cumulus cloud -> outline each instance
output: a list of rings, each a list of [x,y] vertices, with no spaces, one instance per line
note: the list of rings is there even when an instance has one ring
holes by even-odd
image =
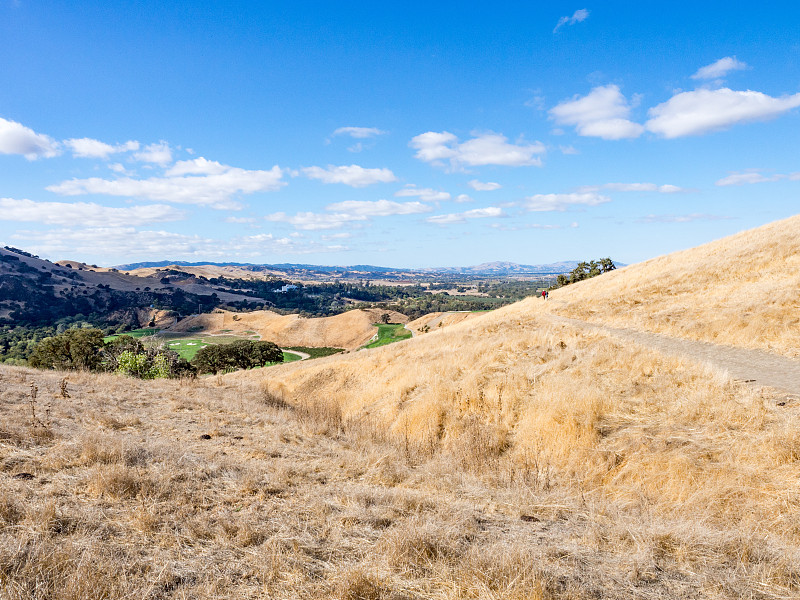
[[[402,189],[394,193],[394,197],[419,197],[422,201],[429,202],[437,202],[451,200],[451,195],[447,192],[434,190],[430,188],[418,188],[413,184],[408,184]]]
[[[338,128],[333,132],[333,136],[338,136],[343,135],[358,139],[367,139],[388,133],[386,131],[370,127],[351,127],[342,127]]]
[[[572,16],[565,16],[561,17],[554,28],[553,33],[556,33],[562,26],[567,25],[573,25],[577,23],[582,22],[588,18],[590,13],[588,9],[579,9],[574,12]]]
[[[598,137],[609,140],[614,140],[639,137],[644,131],[643,126],[630,120],[631,106],[625,97],[620,91],[619,87],[613,84],[593,88],[589,94],[582,97],[576,96],[571,99],[563,101],[548,111],[551,117],[557,124],[574,126],[579,136]]]
[[[677,193],[687,191],[683,188],[669,184],[659,185],[652,183],[608,183],[603,185],[591,186],[583,186],[577,189],[580,192],[594,192],[604,190],[622,192],[646,192],[669,193]]]
[[[60,145],[55,140],[44,134],[39,134],[17,122],[0,118],[0,154],[16,154],[24,156],[27,160],[34,160],[40,158],[50,158],[61,154]]]
[[[736,57],[725,57],[713,63],[699,69],[696,73],[691,76],[692,79],[699,80],[717,79],[723,77],[729,72],[735,70],[743,70],[747,68],[747,64],[736,59]]]
[[[487,207],[474,209],[460,213],[455,213],[431,216],[426,219],[427,222],[440,225],[444,225],[458,223],[462,223],[469,219],[497,217],[506,216],[500,207]]]
[[[110,227],[138,225],[184,219],[185,213],[167,205],[144,205],[118,208],[105,206],[94,203],[37,202],[25,199],[0,198],[0,221],[36,222],[48,225],[58,225],[88,227]]]
[[[482,182],[476,179],[468,181],[468,185],[473,189],[477,191],[492,191],[497,190],[502,188],[501,184],[494,182]]]
[[[237,194],[249,194],[265,191],[274,191],[287,184],[282,179],[283,172],[277,165],[269,170],[246,170],[199,158],[176,163],[164,176],[145,179],[126,177],[110,180],[100,178],[74,179],[48,186],[46,190],[63,195],[72,196],[91,194],[102,194],[114,196],[131,197],[179,203],[203,205],[218,209],[237,209],[242,207],[232,199]]]
[[[449,163],[451,169],[460,169],[465,167],[491,165],[516,166],[541,166],[541,159],[538,155],[543,154],[546,149],[542,142],[511,144],[505,136],[495,133],[473,134],[475,137],[461,143],[455,134],[445,132],[428,132],[415,136],[408,145],[416,150],[415,158],[439,166]]]
[[[473,200],[469,195],[465,194],[460,194],[453,200],[457,203],[465,203],[472,202]]]
[[[113,146],[95,139],[87,138],[73,138],[64,141],[64,145],[70,148],[74,157],[106,159],[109,155],[122,152],[138,150],[140,146],[138,141],[130,141]]]
[[[377,183],[384,183],[396,181],[396,178],[392,171],[386,168],[365,168],[358,165],[340,166],[329,165],[326,169],[316,166],[302,169],[303,173],[310,178],[319,180],[325,183],[339,183],[358,188],[363,187]]]
[[[741,172],[735,172],[715,182],[716,186],[737,186],[747,184],[751,184],[776,181],[786,178],[786,175],[778,174],[767,176],[754,169]],[[790,180],[793,177],[789,176]]]
[[[141,151],[134,154],[134,158],[141,162],[154,163],[163,166],[171,162],[172,160],[172,151],[168,143],[162,140],[160,142],[147,145]]]
[[[564,211],[573,206],[594,206],[609,202],[610,198],[596,192],[579,192],[575,193],[555,194],[538,194],[525,198],[524,207],[529,211],[535,212],[552,211]]]
[[[650,118],[645,125],[648,130],[667,138],[704,134],[713,131],[727,128],[740,123],[772,119],[800,105],[800,93],[777,98],[755,91],[736,91],[726,88],[714,89],[716,90],[702,89],[679,93],[665,102],[650,109],[648,113]]]

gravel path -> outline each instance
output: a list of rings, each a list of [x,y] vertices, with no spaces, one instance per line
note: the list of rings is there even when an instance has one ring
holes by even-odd
[[[667,354],[689,357],[726,371],[734,378],[758,385],[773,387],[792,394],[800,394],[800,360],[783,357],[758,350],[747,349],[671,337],[661,334],[645,332],[629,329],[611,327],[555,315],[549,315],[554,321],[568,324],[588,330],[595,330],[607,333],[619,338],[632,341]]]
[[[301,360],[306,360],[310,358],[310,354],[300,351],[294,350],[290,350],[281,348],[282,351],[288,353],[297,355],[301,357]]]

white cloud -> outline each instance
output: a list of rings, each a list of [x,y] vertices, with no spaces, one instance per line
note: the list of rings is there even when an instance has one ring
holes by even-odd
[[[46,231],[19,231],[12,237],[19,240],[26,240],[25,246],[38,254],[102,257],[107,264],[128,262],[132,259],[162,259],[166,256],[176,259],[215,260],[230,260],[235,257],[262,260],[266,254],[302,254],[339,251],[347,249],[340,245],[319,244],[308,240],[296,240],[289,237],[277,237],[271,234],[260,234],[223,240],[163,231],[138,230],[133,227],[97,227],[86,229],[72,229],[68,228]]]
[[[326,208],[327,213],[301,212],[294,215],[289,215],[283,212],[273,213],[264,218],[269,221],[289,223],[298,229],[307,230],[317,230],[338,229],[356,222],[362,222],[374,217],[417,214],[432,211],[431,207],[420,202],[396,202],[383,199],[375,201],[347,201],[330,204]]]
[[[27,160],[34,160],[40,158],[50,158],[60,154],[60,148],[58,143],[47,135],[39,134],[17,122],[0,118],[0,154],[16,154],[24,156]]]
[[[179,203],[203,205],[218,209],[237,209],[241,206],[232,199],[234,195],[276,190],[285,185],[282,179],[283,172],[277,165],[269,170],[246,170],[199,158],[179,162],[162,177],[135,179],[128,177],[111,180],[98,178],[74,179],[46,187],[48,191],[69,196],[92,194],[142,198]]]
[[[476,136],[460,144],[456,135],[446,132],[428,132],[415,136],[408,145],[417,150],[415,157],[441,167],[447,161],[452,169],[474,166],[494,165],[513,166],[541,166],[541,159],[538,155],[547,151],[542,142],[511,144],[505,136],[496,133],[472,134]]]
[[[572,16],[564,16],[560,18],[558,22],[553,31],[555,34],[563,25],[574,25],[575,23],[582,22],[587,19],[590,13],[588,9],[579,9],[574,12]]]
[[[396,178],[392,171],[386,168],[365,168],[357,165],[341,166],[336,166],[330,165],[325,169],[315,166],[302,169],[303,173],[309,178],[316,179],[328,184],[333,183],[339,183],[358,188],[363,187],[377,183],[384,183],[396,181]]]
[[[560,151],[565,155],[576,155],[581,153],[575,148],[571,145],[567,145],[569,146],[559,146]]]
[[[715,90],[701,89],[677,94],[665,102],[650,109],[648,113],[650,118],[645,125],[648,130],[667,138],[674,138],[691,135],[698,135],[721,129],[727,128],[739,123],[772,119],[800,105],[800,93],[779,98],[775,98],[756,91],[735,91],[725,88]]]
[[[497,190],[502,188],[501,184],[494,182],[482,182],[476,179],[468,181],[468,185],[473,189],[477,191],[492,191]]]
[[[451,195],[447,192],[439,191],[428,188],[418,188],[413,184],[408,184],[402,189],[394,193],[394,197],[417,197],[426,202],[437,202],[451,200]]]
[[[164,166],[172,161],[172,151],[168,143],[162,140],[158,143],[154,143],[146,146],[143,150],[134,154],[134,158],[139,161],[158,164]]]
[[[546,211],[564,211],[573,206],[594,206],[608,202],[612,199],[608,197],[594,192],[579,192],[577,193],[555,194],[539,194],[525,198],[524,206],[529,211],[537,212]]]
[[[139,149],[139,143],[136,141],[131,141],[113,146],[97,140],[89,138],[73,138],[64,141],[63,144],[71,149],[74,157],[106,159],[111,154],[129,151],[134,151]]]
[[[0,221],[35,222],[48,225],[59,225],[89,227],[112,227],[138,225],[160,222],[180,220],[185,216],[184,212],[167,205],[146,205],[117,208],[104,206],[94,203],[37,202],[25,199],[0,198]]]
[[[426,219],[427,222],[440,225],[462,223],[469,219],[499,217],[505,216],[501,208],[497,207],[487,207],[474,209],[460,213],[455,213],[431,216]]]
[[[731,174],[714,182],[718,186],[728,186],[759,183],[776,181],[785,178],[785,175],[777,174],[769,176],[765,176],[757,170],[747,170],[749,171],[731,173]]]
[[[669,193],[674,193],[685,192],[686,190],[677,186],[669,184],[659,185],[652,183],[608,183],[603,185],[591,186],[583,186],[577,189],[580,192],[594,192],[604,190],[622,192],[646,192]]]
[[[457,203],[465,203],[472,202],[473,200],[469,195],[465,194],[460,194],[453,200]]]
[[[366,127],[340,127],[333,132],[333,136],[346,135],[358,139],[366,139],[385,134],[388,132],[376,128]]]
[[[644,131],[644,126],[629,120],[631,108],[627,100],[616,85],[611,84],[593,88],[589,94],[583,97],[576,96],[569,100],[563,101],[548,111],[550,115],[558,124],[574,126],[579,136],[598,137],[609,140],[614,140],[639,137]]]
[[[417,214],[432,211],[431,207],[421,202],[396,202],[382,199],[375,201],[347,201],[335,203],[326,206],[326,210],[341,213],[345,213],[350,215],[359,217],[363,216],[368,217],[399,215]]]
[[[278,212],[266,216],[265,219],[271,222],[284,222],[290,224],[299,229],[306,230],[316,230],[339,229],[355,221],[366,221],[368,216],[362,215],[354,215],[343,213],[327,213],[300,212],[294,215],[289,215],[284,212]]]
[[[725,76],[729,71],[738,70],[743,70],[747,68],[747,64],[736,59],[736,57],[725,57],[713,63],[699,69],[691,78],[696,80],[717,79]]]

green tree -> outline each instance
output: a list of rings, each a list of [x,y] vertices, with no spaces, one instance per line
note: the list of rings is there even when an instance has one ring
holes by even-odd
[[[100,370],[103,358],[102,351],[104,344],[102,331],[98,329],[71,329],[53,337],[46,338],[37,344],[29,359],[29,364],[37,368],[67,370]]]

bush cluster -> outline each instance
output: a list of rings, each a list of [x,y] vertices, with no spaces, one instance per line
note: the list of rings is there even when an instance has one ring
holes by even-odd
[[[201,373],[210,373],[214,374],[231,370],[246,369],[257,367],[262,367],[270,363],[278,363],[283,362],[283,352],[276,344],[266,341],[258,341],[240,340],[230,344],[220,345],[214,344],[206,346],[200,349],[192,361],[192,365]]]
[[[108,342],[104,341],[103,331],[93,328],[69,329],[61,334],[46,338],[37,344],[27,361],[32,367],[46,369],[100,371],[114,372],[145,379],[160,377],[171,377],[196,376],[197,370],[177,353],[169,349],[147,347],[140,341],[128,335],[122,335]]]

